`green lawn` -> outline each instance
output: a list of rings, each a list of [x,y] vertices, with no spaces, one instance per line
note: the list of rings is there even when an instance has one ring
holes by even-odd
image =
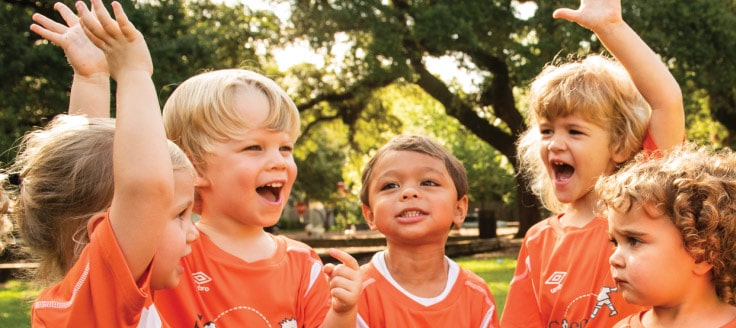
[[[476,273],[486,281],[495,298],[498,309],[499,319],[502,312],[510,280],[511,280],[516,262],[515,258],[508,257],[490,258],[481,258],[469,256],[455,259],[458,264]],[[11,280],[4,284],[0,284],[0,327],[30,327],[29,315],[31,301],[37,296],[38,290],[34,288],[29,284],[15,280]]]
[[[31,301],[38,295],[38,289],[34,288],[29,284],[15,280],[11,280],[3,284],[0,284],[0,326],[5,327],[30,327],[30,309]]]
[[[459,265],[472,271],[484,279],[487,283],[495,299],[498,310],[498,316],[500,319],[502,313],[508,291],[510,281],[511,281],[516,264],[516,257],[510,257],[486,258],[464,257],[454,259]]]

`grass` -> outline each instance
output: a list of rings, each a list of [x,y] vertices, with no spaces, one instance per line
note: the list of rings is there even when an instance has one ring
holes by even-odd
[[[516,257],[461,257],[454,260],[461,266],[474,272],[486,281],[495,299],[496,305],[498,309],[498,317],[500,318],[502,313],[508,291],[510,281],[511,281],[516,264]]]
[[[0,284],[0,326],[5,327],[30,327],[30,311],[31,301],[37,297],[39,290],[33,287],[28,283],[22,282],[18,280],[11,280],[3,284]]]
[[[498,310],[499,319],[502,312],[509,286],[516,263],[516,258],[510,257],[484,257],[468,256],[454,259],[459,265],[472,271],[481,277],[486,281],[494,296]],[[31,302],[38,294],[39,290],[27,283],[16,280],[12,280],[0,285],[0,327],[30,327],[30,308]]]

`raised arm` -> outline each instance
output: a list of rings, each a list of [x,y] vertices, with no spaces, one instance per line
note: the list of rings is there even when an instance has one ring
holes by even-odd
[[[61,24],[41,14],[35,14],[31,17],[35,23],[30,26],[30,30],[54,44],[62,48],[68,60],[74,71],[68,113],[74,115],[85,115],[89,117],[110,117],[110,90],[109,73],[104,53],[89,40],[79,24],[78,18],[65,4],[58,2],[53,6],[61,15],[66,25]]]
[[[81,0],[76,5],[85,32],[91,41],[104,52],[111,75],[117,81],[117,113],[113,152],[114,194],[110,212],[111,225],[134,277],[139,279],[151,262],[160,236],[167,221],[175,217],[177,213],[171,213],[174,194],[174,177],[156,91],[151,78],[153,67],[149,51],[142,35],[129,21],[119,2],[112,3],[115,19],[111,18],[100,0],[92,0],[92,13]]]
[[[682,94],[679,85],[661,59],[622,18],[621,9],[621,0],[581,0],[580,7],[576,10],[566,8],[558,9],[553,13],[553,17],[574,22],[593,31],[602,43],[615,58],[623,65],[640,92],[652,108],[652,115],[650,125],[650,131],[654,140],[660,149],[666,149],[683,142],[685,134],[685,121]]]

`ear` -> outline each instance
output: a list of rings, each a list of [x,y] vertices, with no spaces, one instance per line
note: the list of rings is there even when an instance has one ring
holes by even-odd
[[[620,164],[626,161],[630,156],[626,156],[622,150],[614,150],[612,154],[611,155],[611,160],[615,162],[616,164]]]
[[[368,225],[372,231],[376,231],[377,230],[377,226],[376,226],[373,213],[369,206],[365,204],[362,204],[362,212],[365,220]]]
[[[99,224],[103,221],[106,216],[106,212],[102,212],[95,214],[88,220],[87,225],[87,232],[88,236],[91,236],[93,232]]]
[[[700,276],[704,275],[708,273],[712,270],[713,266],[712,264],[706,261],[702,260],[700,262],[696,262],[693,266],[693,273]]]
[[[466,195],[460,199],[456,201],[453,222],[455,226],[460,227],[464,221],[467,214],[468,206],[468,196]]]
[[[199,188],[206,187],[210,186],[210,182],[209,180],[201,169],[197,168],[196,171],[195,184],[194,184],[196,188]]]

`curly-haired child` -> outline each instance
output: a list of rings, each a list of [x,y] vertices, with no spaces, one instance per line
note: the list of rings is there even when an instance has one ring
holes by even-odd
[[[601,179],[595,186],[601,208],[608,218],[610,238],[616,247],[609,259],[612,273],[617,288],[626,301],[651,308],[621,320],[615,327],[736,327],[736,227],[736,153],[728,149],[717,151],[688,144],[661,158],[651,158],[641,155],[613,175]]]

